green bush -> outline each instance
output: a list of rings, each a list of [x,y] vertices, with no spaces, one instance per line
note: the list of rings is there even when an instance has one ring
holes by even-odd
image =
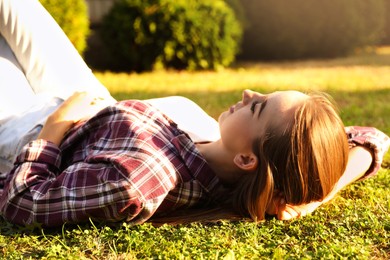
[[[247,20],[245,16],[245,12],[241,2],[240,0],[224,0],[227,5],[234,11],[235,15],[235,16],[240,23],[241,27],[244,28],[247,23]]]
[[[313,57],[335,57],[348,54],[359,48],[378,43],[382,35],[385,20],[384,7],[384,0],[328,0],[324,1],[308,0],[241,0],[249,23],[244,33],[241,59],[293,59]]]
[[[215,69],[229,65],[233,62],[238,51],[242,30],[231,8],[221,0],[119,0],[103,20],[101,31],[102,40],[109,50],[112,61],[110,66],[112,70],[133,71],[151,70],[155,67],[196,70],[197,69]]]
[[[83,53],[87,46],[87,37],[89,33],[89,19],[85,0],[39,0],[46,9],[53,17],[63,30],[80,54]]]

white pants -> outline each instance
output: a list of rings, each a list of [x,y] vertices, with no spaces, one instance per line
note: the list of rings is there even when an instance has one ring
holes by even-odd
[[[73,46],[62,30],[55,21],[42,6],[38,0],[0,0],[0,173],[8,170],[22,147],[31,140],[35,139],[48,115],[54,111],[62,101],[77,91],[88,91],[115,102],[107,90],[97,79]],[[219,138],[218,123],[193,102],[183,97],[169,97],[147,100],[170,117],[196,141],[213,141]]]
[[[35,94],[43,93],[58,97],[65,99],[78,90],[92,91],[103,96],[109,96],[107,89],[97,80],[64,33],[52,17],[45,10],[38,0],[0,0],[0,33],[8,43],[12,50],[25,76],[30,87]]]

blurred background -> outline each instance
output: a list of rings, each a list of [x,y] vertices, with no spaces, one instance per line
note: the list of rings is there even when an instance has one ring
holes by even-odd
[[[390,0],[330,0],[324,1],[304,0],[129,0],[40,0],[57,21],[90,66],[98,70],[123,71],[149,71],[158,68],[170,68],[180,70],[216,70],[234,65],[238,61],[278,61],[285,60],[326,59],[346,56],[364,52],[376,52],[376,47],[390,44]]]

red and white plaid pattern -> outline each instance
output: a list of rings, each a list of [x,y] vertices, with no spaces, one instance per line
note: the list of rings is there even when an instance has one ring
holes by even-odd
[[[209,199],[209,193],[220,186],[218,179],[185,133],[178,130],[175,124],[153,107],[141,101],[124,101],[103,110],[87,122],[78,124],[69,131],[60,147],[44,140],[36,140],[26,145],[16,161],[15,166],[5,181],[0,201],[0,209],[3,216],[11,222],[19,224],[31,224],[38,223],[44,226],[57,226],[67,222],[74,223],[86,221],[90,218],[99,220],[112,221],[126,220],[135,223],[142,223],[149,219],[153,214],[184,207],[189,207]]]
[[[4,218],[16,224],[41,224],[45,226],[59,226],[66,222],[75,223],[86,221],[90,218],[98,220],[111,221],[125,220],[134,223],[143,223],[156,213],[161,213],[210,201],[210,194],[222,187],[218,179],[186,134],[177,129],[176,125],[156,109],[146,103],[139,101],[123,101],[105,109],[86,122],[80,123],[70,130],[60,147],[44,140],[35,140],[25,146],[15,162],[15,166],[5,180],[0,180],[0,211]],[[350,146],[362,145],[371,149],[375,157],[374,163],[364,178],[374,175],[380,167],[383,157],[390,145],[389,137],[375,128],[369,127],[346,127]]]

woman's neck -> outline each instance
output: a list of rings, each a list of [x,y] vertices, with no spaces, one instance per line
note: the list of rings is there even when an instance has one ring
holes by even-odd
[[[196,146],[211,168],[215,173],[220,180],[224,183],[229,184],[233,183],[238,180],[239,176],[240,176],[239,172],[240,172],[239,168],[235,165],[233,161],[234,155],[233,155],[224,149],[220,141],[214,141],[216,142],[204,143],[197,143]]]

